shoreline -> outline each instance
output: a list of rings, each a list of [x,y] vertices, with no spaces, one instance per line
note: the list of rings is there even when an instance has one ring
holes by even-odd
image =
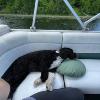
[[[52,18],[63,19],[67,19],[65,18],[70,19],[75,19],[75,17],[74,16],[70,16],[60,15],[37,15],[37,18]],[[15,14],[0,14],[1,18],[2,16],[7,17],[21,17],[30,18],[34,15],[29,15]],[[78,16],[83,19],[90,18],[93,16]]]

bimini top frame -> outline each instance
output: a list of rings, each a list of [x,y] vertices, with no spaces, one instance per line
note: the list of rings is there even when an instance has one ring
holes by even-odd
[[[68,1],[69,0],[63,0],[66,5],[74,16],[79,23],[81,27],[83,30],[87,30],[86,26],[91,22],[96,19],[99,18],[100,18],[100,13],[91,18],[85,22],[82,22],[81,19],[77,14]],[[35,0],[35,5],[34,9],[33,18],[32,26],[29,28],[33,31],[37,30],[36,29],[35,25],[37,12],[39,0]]]

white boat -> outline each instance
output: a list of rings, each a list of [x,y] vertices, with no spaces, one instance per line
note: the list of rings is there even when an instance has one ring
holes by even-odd
[[[36,19],[37,11],[39,0],[35,0],[35,6],[34,10],[32,26],[31,25],[30,29],[10,29],[9,26],[5,25],[0,25],[0,77],[2,77],[2,76],[14,61],[19,57],[33,51],[47,49],[53,50],[56,49],[56,50],[62,47],[68,47],[73,49],[78,55],[79,53],[79,58],[86,66],[87,70],[87,74],[83,77],[82,78],[77,80],[69,78],[64,77],[65,81],[65,85],[69,86],[70,87],[74,87],[79,89],[83,91],[85,93],[83,94],[88,94],[87,97],[91,96],[91,100],[100,100],[100,54],[100,31],[90,31],[87,27],[87,25],[98,18],[100,18],[100,13],[96,15],[88,20],[84,22],[81,21],[81,19],[74,10],[68,1],[69,0],[63,0],[76,19],[79,23],[82,29],[83,30],[42,30],[36,29],[35,24]],[[45,85],[44,83],[41,89],[40,87],[36,89],[32,87],[32,82],[34,78],[39,76],[39,73],[31,73],[31,74],[27,76],[27,77],[18,88],[14,95],[13,100],[22,100],[22,99],[40,91],[46,90]],[[62,88],[64,88],[64,83],[63,85],[62,78],[58,75],[57,75],[55,83],[55,89]],[[86,98],[86,100],[90,100],[90,98]],[[99,99],[96,98],[99,97]],[[99,28],[100,30],[100,25]],[[60,79],[60,83],[59,81]],[[68,85],[67,83],[68,81]]]

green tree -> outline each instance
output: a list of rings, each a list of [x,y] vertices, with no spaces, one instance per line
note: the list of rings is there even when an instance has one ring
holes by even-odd
[[[0,0],[0,10],[2,10],[5,6],[6,8],[7,2],[7,0]],[[8,0],[8,1],[9,1],[10,0]]]
[[[9,13],[24,14],[33,14],[34,4],[35,0],[0,0],[0,12],[3,13]],[[39,3],[38,14],[53,14],[58,15],[56,14],[62,15],[60,14],[67,15],[71,15],[70,11],[68,9],[64,3],[63,0],[39,0]],[[69,0],[69,2],[70,2],[72,6],[79,15],[94,15],[98,13],[100,13],[100,0]]]

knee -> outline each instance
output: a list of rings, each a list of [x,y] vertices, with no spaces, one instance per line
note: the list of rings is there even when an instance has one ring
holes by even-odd
[[[10,87],[9,82],[8,84],[5,80],[1,79],[0,80],[0,100],[7,100],[8,96],[10,92]]]

